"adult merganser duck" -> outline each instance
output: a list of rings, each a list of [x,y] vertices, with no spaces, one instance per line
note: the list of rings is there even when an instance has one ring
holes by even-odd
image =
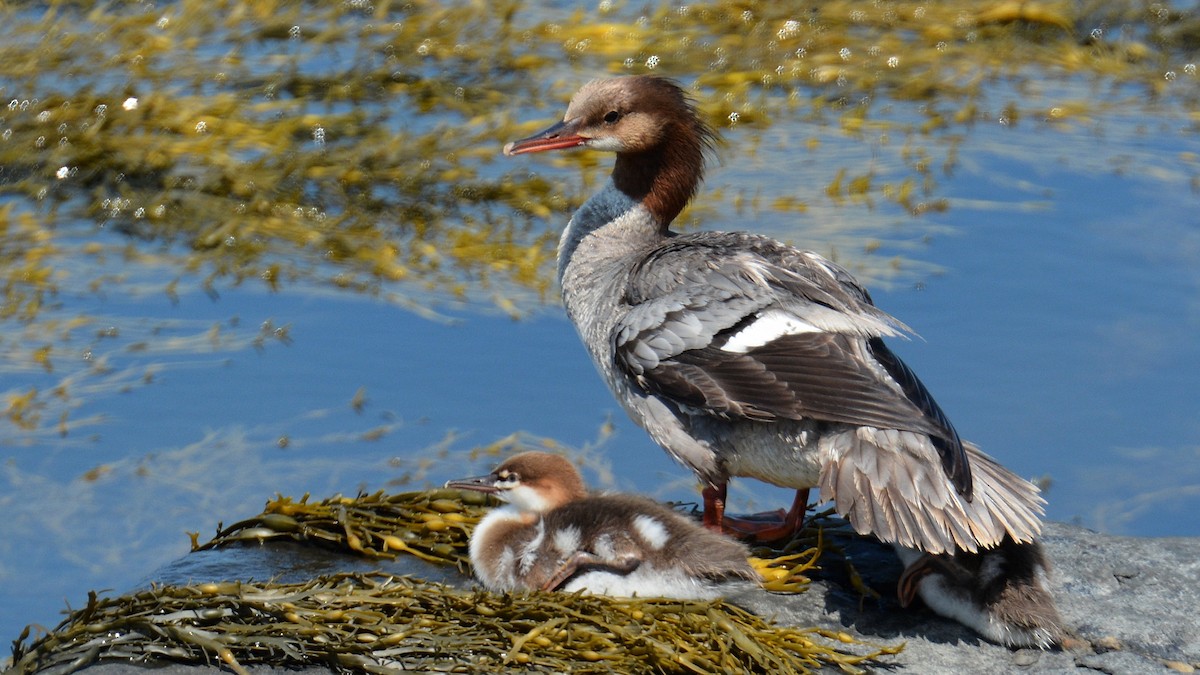
[[[899,556],[906,567],[899,580],[898,593],[902,605],[907,606],[919,595],[929,608],[941,615],[958,620],[993,641],[1010,646],[1033,646],[1045,649],[1062,642],[1065,635],[1061,618],[1048,589],[1048,563],[1039,542],[1018,544],[1007,538],[997,547],[972,553],[963,551],[953,555],[932,555],[897,547]]]
[[[472,533],[469,548],[473,570],[485,587],[493,591],[536,590],[580,591],[606,595],[703,599],[719,596],[723,582],[739,579],[758,580],[744,546],[646,498],[618,494],[589,495],[576,468],[562,456],[540,452],[527,452],[510,457],[488,475],[449,481],[445,486],[493,494],[508,504],[488,512]]]
[[[691,468],[703,483],[705,524],[722,527],[727,480],[742,475],[799,491],[778,535],[795,529],[802,519],[808,488],[816,486],[857,531],[909,548],[935,554],[988,549],[1006,539],[1030,543],[1039,532],[1043,502],[1036,488],[963,441],[921,381],[881,340],[909,331],[902,323],[874,306],[868,294],[845,269],[815,254],[754,234],[710,232],[677,235],[667,228],[697,190],[714,137],[684,92],[671,81],[649,75],[591,81],[572,98],[562,122],[503,148],[507,156],[582,146],[617,153],[611,180],[573,215],[561,237],[558,252],[558,275],[566,308],[603,377],[627,412],[676,460]]]

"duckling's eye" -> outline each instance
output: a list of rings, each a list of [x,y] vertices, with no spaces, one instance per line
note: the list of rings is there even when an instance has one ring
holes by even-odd
[[[604,116],[603,121],[607,124],[614,124],[621,118],[621,114],[617,111],[614,110],[609,112]]]

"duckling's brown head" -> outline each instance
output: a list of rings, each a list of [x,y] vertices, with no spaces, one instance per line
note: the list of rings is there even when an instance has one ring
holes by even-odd
[[[507,459],[488,475],[449,481],[445,487],[477,491],[492,494],[526,512],[544,513],[586,495],[586,488],[578,471],[572,463],[562,456],[543,452],[525,452]]]

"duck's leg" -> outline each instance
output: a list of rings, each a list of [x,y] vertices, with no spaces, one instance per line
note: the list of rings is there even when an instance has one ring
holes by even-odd
[[[783,527],[788,529],[788,536],[793,535],[799,532],[803,527],[806,518],[810,495],[810,490],[806,488],[796,490],[793,503],[784,518]]]
[[[719,532],[724,532],[724,512],[727,493],[727,483],[723,481],[717,484],[711,484],[704,487],[702,492],[703,504],[702,524],[707,528]]]
[[[626,575],[634,571],[642,561],[631,554],[614,560],[607,560],[587,551],[580,550],[574,553],[568,557],[541,587],[541,590],[552,591],[559,588],[577,573],[583,570],[595,570],[606,571],[620,575]]]
[[[726,484],[706,487],[703,492],[704,500],[704,510],[703,523],[707,528],[762,543],[774,542],[789,539],[803,529],[809,498],[809,488],[801,489],[797,491],[790,509],[786,513],[781,509],[774,511],[739,517],[726,515],[724,511],[726,494]]]

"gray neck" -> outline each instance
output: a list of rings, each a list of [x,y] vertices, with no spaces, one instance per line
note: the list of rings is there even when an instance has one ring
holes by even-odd
[[[572,217],[561,237],[558,252],[558,277],[568,314],[577,327],[587,347],[602,366],[610,355],[609,334],[633,266],[654,246],[664,238],[664,228],[645,206],[616,188],[610,181],[605,188],[590,198]]]
[[[562,285],[567,267],[574,261],[582,243],[594,234],[602,230],[580,254],[584,263],[593,264],[638,250],[644,250],[648,241],[657,241],[663,228],[644,206],[617,188],[610,180],[603,189],[588,199],[571,218],[560,238],[557,259],[558,280]]]

